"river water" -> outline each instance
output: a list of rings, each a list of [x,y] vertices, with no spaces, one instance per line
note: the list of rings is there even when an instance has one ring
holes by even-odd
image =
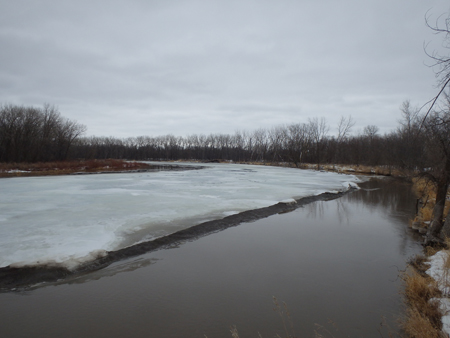
[[[232,337],[229,328],[235,325],[241,337],[263,337],[286,336],[282,318],[274,310],[273,295],[280,303],[285,301],[291,318],[285,318],[289,333],[296,337],[315,337],[315,331],[327,337],[380,337],[380,330],[386,337],[388,331],[396,332],[396,321],[402,312],[400,271],[404,269],[407,259],[421,250],[418,240],[408,229],[408,220],[413,217],[415,201],[409,185],[392,179],[376,179],[359,185],[363,188],[335,200],[315,202],[288,213],[276,215],[250,223],[246,223],[175,246],[118,262],[96,272],[25,291],[0,294],[0,337]]]

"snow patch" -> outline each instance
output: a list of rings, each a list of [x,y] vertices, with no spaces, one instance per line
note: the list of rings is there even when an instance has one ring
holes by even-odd
[[[285,199],[280,201],[280,203],[289,204],[295,204],[297,203],[295,199],[291,198],[289,199]]]
[[[450,278],[448,269],[445,269],[444,266],[446,260],[449,256],[449,252],[446,250],[441,250],[434,255],[429,257],[429,261],[430,267],[427,271],[427,274],[431,277],[437,282],[439,290],[443,293],[444,296],[450,296]]]
[[[343,182],[342,185],[344,187],[347,189],[360,189],[360,188],[357,183],[349,181],[347,182]]]
[[[0,171],[0,172],[9,173],[25,173],[30,172],[32,171],[16,170],[4,170]]]
[[[444,267],[446,259],[449,257],[449,252],[446,250],[441,250],[434,255],[429,258],[429,263],[430,267],[427,271],[427,274],[435,280],[439,289],[442,293],[444,297],[439,299],[440,303],[440,307],[443,312],[443,316],[441,320],[443,325],[443,331],[449,335],[450,335],[450,287],[449,289],[450,281],[450,271]]]

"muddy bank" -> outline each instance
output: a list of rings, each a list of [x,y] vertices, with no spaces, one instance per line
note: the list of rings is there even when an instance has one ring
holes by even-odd
[[[239,214],[231,215],[219,220],[208,221],[160,238],[150,241],[141,243],[125,248],[119,250],[106,252],[103,256],[82,265],[73,270],[60,265],[37,265],[21,267],[9,267],[0,268],[0,292],[17,291],[33,287],[40,283],[53,282],[70,277],[74,277],[107,267],[109,265],[120,260],[161,249],[165,249],[178,246],[188,241],[192,241],[201,237],[233,227],[245,222],[251,222],[277,214],[286,213],[313,202],[320,201],[324,201],[336,199],[355,189],[351,189],[344,192],[334,193],[323,193],[319,195],[306,197],[298,199],[294,202],[288,203],[279,203],[268,207],[245,211]]]

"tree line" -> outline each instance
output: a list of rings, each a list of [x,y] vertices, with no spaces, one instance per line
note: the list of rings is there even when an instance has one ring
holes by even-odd
[[[113,137],[99,137],[95,136],[80,138],[74,143],[70,154],[72,158],[104,159],[109,158],[144,160],[198,160],[202,161],[223,160],[239,162],[287,162],[299,167],[302,163],[329,164],[384,165],[405,169],[417,169],[421,167],[420,156],[423,151],[422,136],[417,130],[418,113],[411,108],[409,102],[405,102],[402,111],[403,116],[396,131],[380,136],[377,126],[371,125],[364,128],[363,132],[357,135],[350,135],[354,122],[351,117],[342,117],[334,134],[330,136],[330,127],[325,119],[314,118],[305,123],[298,123],[276,126],[269,129],[260,128],[253,131],[237,131],[232,134],[195,134],[184,137],[171,135],[157,136],[141,136],[122,139]]]
[[[401,119],[396,130],[380,136],[378,127],[374,125],[366,126],[361,134],[355,135],[350,134],[355,122],[351,117],[342,117],[332,136],[330,126],[325,119],[312,118],[305,123],[298,123],[276,126],[269,129],[260,128],[253,131],[237,131],[232,134],[194,134],[183,137],[171,135],[121,138],[92,136],[81,137],[86,130],[86,126],[62,117],[56,108],[47,104],[41,108],[7,105],[0,106],[0,162],[31,162],[76,159],[106,159],[110,158],[134,160],[197,160],[202,161],[225,160],[237,162],[287,162],[299,167],[304,163],[327,164],[382,165],[396,168],[421,171],[430,166],[432,152],[429,139],[446,133],[440,129],[447,127],[446,123],[437,123],[438,119],[444,119],[445,109],[433,112],[432,116],[428,117],[426,123],[421,124],[422,115],[406,100],[401,109]]]
[[[56,108],[46,104],[41,108],[20,106],[7,104],[0,107],[0,162],[42,162],[60,160],[64,160],[68,158],[74,141],[86,131],[86,127],[83,125],[63,117]]]

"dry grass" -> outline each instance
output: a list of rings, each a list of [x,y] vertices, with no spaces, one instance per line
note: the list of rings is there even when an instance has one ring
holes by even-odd
[[[432,322],[418,310],[415,308],[407,310],[407,320],[403,324],[403,328],[408,337],[421,338],[445,338],[448,337],[439,330],[435,328]]]
[[[443,314],[439,306],[439,301],[440,293],[435,282],[432,278],[423,275],[413,270],[403,276],[405,287],[403,291],[405,302],[408,307],[405,318],[401,321],[401,325],[407,337],[414,338],[443,338],[447,336],[442,333],[442,327],[441,318]]]
[[[411,224],[413,224],[417,227],[420,227],[425,229],[428,227],[433,216],[433,210],[435,205],[436,193],[436,186],[430,181],[423,177],[413,178],[413,190],[416,195],[420,201],[418,205],[418,211],[416,217],[412,220]],[[445,206],[444,213],[444,217],[447,215],[450,209],[450,200],[447,200]]]
[[[138,162],[129,162],[121,160],[109,159],[104,160],[84,160],[68,161],[48,162],[26,163],[0,163],[0,177],[29,176],[63,175],[78,172],[120,171],[127,170],[150,168],[150,165]]]
[[[282,321],[285,334],[285,338],[294,338],[295,336],[294,327],[290,312],[285,302],[279,303],[276,297],[273,297],[274,308],[273,309],[280,317],[281,321]]]
[[[416,255],[408,261],[408,265],[412,267],[415,271],[423,276],[427,275],[426,274],[426,271],[429,267],[428,263],[427,265],[428,259],[426,256],[422,255]]]

